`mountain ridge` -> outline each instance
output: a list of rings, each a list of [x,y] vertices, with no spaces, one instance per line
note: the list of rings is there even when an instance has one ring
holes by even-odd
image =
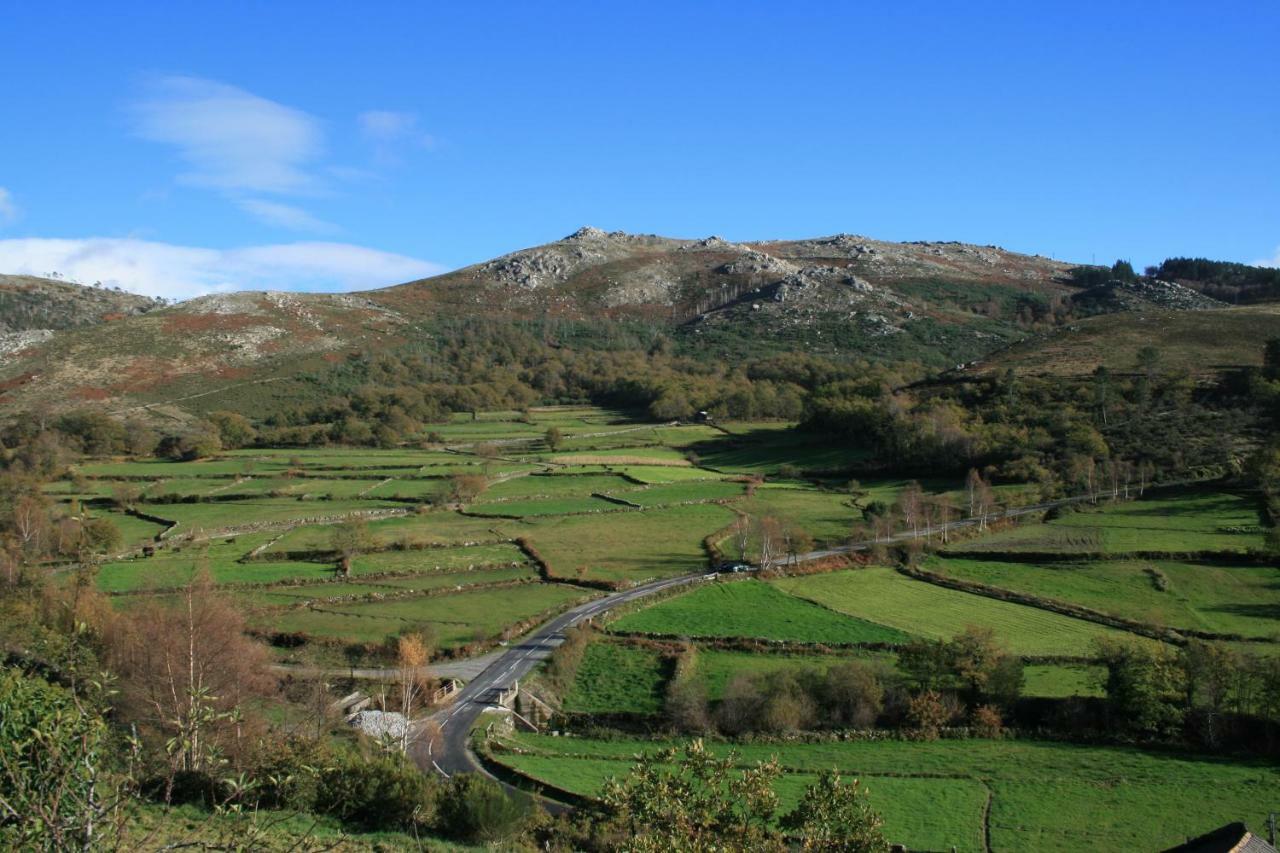
[[[113,320],[111,336],[76,327],[37,336],[0,351],[0,406],[14,412],[37,405],[61,409],[98,404],[113,412],[141,406],[155,407],[240,383],[272,381],[278,395],[350,360],[408,347],[428,349],[478,323],[535,327],[552,346],[586,335],[607,339],[623,334],[730,363],[790,352],[837,360],[909,361],[940,369],[966,363],[1034,337],[1037,329],[1071,318],[1081,288],[1072,284],[1069,263],[986,245],[939,241],[891,242],[846,233],[799,240],[728,241],[722,238],[683,239],[583,228],[558,241],[523,249],[429,278],[353,293],[254,291],[212,294]],[[1145,294],[1126,291],[1102,310],[1159,309]],[[1184,300],[1186,309],[1210,307],[1212,300]],[[167,416],[183,418],[181,405],[164,410]]]

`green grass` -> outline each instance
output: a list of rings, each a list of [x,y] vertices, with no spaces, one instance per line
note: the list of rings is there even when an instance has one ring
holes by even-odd
[[[689,464],[683,453],[674,449],[665,447],[630,447],[619,449],[586,449],[557,454],[550,457],[551,461],[567,464],[611,464],[618,465],[671,464],[685,466]]]
[[[1102,667],[1085,665],[1057,664],[1048,665],[1038,664],[1031,664],[1024,667],[1024,678],[1023,695],[1030,697],[1060,698],[1074,696],[1100,697],[1104,695],[1098,680],[1103,673]]]
[[[157,536],[165,530],[165,526],[129,515],[120,511],[112,510],[94,509],[91,514],[95,517],[108,519],[114,524],[121,534],[123,547],[131,548],[154,542]]]
[[[475,569],[428,573],[406,577],[379,578],[371,582],[379,585],[401,590],[429,590],[453,587],[464,587],[518,580],[525,581],[537,580],[539,576],[533,568],[527,565],[500,568]]]
[[[949,850],[953,844],[962,851],[981,851],[982,832],[981,817],[985,791],[980,782],[973,780],[911,779],[876,777],[862,780],[872,805],[884,817],[886,834],[896,841],[908,843],[914,850]],[[625,776],[628,764],[618,760],[556,757],[499,753],[497,760],[531,777],[586,796],[598,794],[607,778]],[[805,789],[818,781],[816,773],[786,773],[774,784],[780,802],[779,814],[785,814],[798,804]]]
[[[595,497],[586,496],[504,501],[490,503],[474,504],[467,509],[469,513],[476,515],[515,517],[569,515],[573,514],[624,511],[626,509],[618,504]]]
[[[404,509],[403,505],[373,500],[299,500],[295,498],[261,498],[236,501],[184,504],[146,505],[144,510],[159,517],[179,521],[185,530],[200,529],[209,530],[238,527],[260,523],[289,521],[302,518],[337,516],[378,509]]]
[[[785,769],[803,775],[835,767],[847,776],[860,778],[867,787],[874,807],[883,813],[890,840],[924,849],[981,849],[981,812],[987,788],[991,791],[992,848],[1017,850],[1158,849],[1237,819],[1264,826],[1269,793],[1280,781],[1280,772],[1273,763],[1121,748],[1027,741],[947,740],[929,743],[899,741],[790,744],[711,745],[714,752],[734,751],[744,766],[776,756]],[[632,740],[602,741],[520,734],[516,742],[539,753],[531,756],[499,755],[500,759],[550,782],[588,795],[596,793],[607,776],[624,776],[634,754],[655,749],[660,743]],[[784,809],[794,802],[799,786],[779,786]]]
[[[640,511],[627,511],[578,516],[531,518],[519,525],[504,527],[529,538],[557,577],[574,578],[582,567],[588,580],[630,581],[695,572],[705,568],[707,560],[700,543],[703,538],[730,523],[734,517],[730,510],[713,503]]]
[[[784,431],[771,428],[761,428],[730,437],[722,434],[692,446],[702,464],[718,470],[735,473],[776,475],[782,465],[792,465],[804,470],[843,470],[866,458],[866,451],[845,446],[824,444],[819,436],[795,430]]]
[[[954,546],[953,550],[1017,553],[1021,552],[1102,553],[1120,554],[1145,553],[1239,552],[1262,547],[1265,536],[1258,529],[1261,522],[1257,502],[1250,498],[1222,492],[1189,491],[1178,494],[1103,505],[1078,512],[1070,512],[1043,524],[1022,525]],[[1245,528],[1255,532],[1231,532],[1225,528]]]
[[[971,625],[990,626],[1013,653],[1025,655],[1087,655],[1095,639],[1107,636],[1133,636],[1113,629],[1043,610],[948,589],[908,578],[888,568],[873,568],[820,575],[780,579],[772,583],[780,589],[845,613],[920,636],[935,638],[949,638]]]
[[[607,492],[630,488],[635,488],[635,484],[620,476],[609,474],[558,474],[554,475],[532,475],[512,479],[492,485],[481,496],[479,501],[484,503],[515,498],[533,498],[575,496],[582,497],[598,492]]]
[[[636,480],[649,484],[661,484],[701,480],[711,480],[720,479],[723,475],[718,473],[699,468],[671,466],[626,465],[619,466],[616,470]]]
[[[517,546],[509,543],[495,543],[480,545],[377,552],[359,555],[352,562],[351,570],[353,575],[384,573],[400,573],[405,574],[465,570],[483,567],[527,565],[527,558]]]
[[[153,557],[140,557],[101,564],[97,576],[98,588],[105,592],[119,592],[176,587],[185,584],[194,573],[197,564],[206,564],[215,583],[230,582],[226,578],[242,576],[249,568],[237,561],[248,552],[269,539],[270,534],[258,533],[219,538],[203,542],[159,549]],[[296,564],[280,564],[284,566],[294,566],[296,572]]]
[[[623,617],[611,625],[615,630],[679,637],[749,637],[771,640],[818,643],[900,642],[907,638],[903,632],[837,613],[783,593],[776,588],[755,579],[740,582],[704,584],[690,592]]]
[[[373,541],[380,546],[409,545],[451,545],[489,540],[512,538],[512,534],[505,531],[516,527],[499,519],[471,518],[452,511],[436,511],[368,522],[368,530]],[[331,548],[334,527],[330,525],[309,525],[292,529],[286,533],[269,549],[268,553],[308,551],[325,551]]]
[[[425,592],[444,589],[462,590],[471,587],[517,580],[532,581],[537,579],[537,574],[526,566],[502,569],[431,573],[412,577],[345,581],[271,587],[260,590],[236,592],[237,599],[252,607],[293,604],[301,600],[320,600],[348,596],[362,596],[376,593],[385,595],[409,592]]]
[[[665,684],[671,664],[657,650],[611,642],[605,640],[592,642],[586,649],[574,683],[564,700],[565,711],[597,714],[620,713],[655,714],[661,710]]]
[[[364,642],[378,642],[415,626],[431,624],[441,648],[450,648],[497,636],[504,628],[549,610],[562,608],[587,595],[583,589],[551,584],[527,584],[514,589],[478,590],[454,594],[366,603],[327,605],[314,609],[255,615],[252,621],[259,628],[288,632],[299,632],[312,636]]]
[[[824,672],[831,667],[851,661],[862,662],[884,673],[892,668],[896,656],[891,652],[863,651],[851,654],[774,654],[701,648],[697,651],[695,673],[707,689],[708,698],[714,701],[722,698],[725,688],[734,677],[742,674],[759,675],[780,671],[813,670]]]
[[[1121,617],[1157,625],[1262,638],[1280,634],[1280,567],[1218,565],[1169,561],[1071,561],[1059,563],[1033,564],[1006,561],[951,558],[934,558],[924,567],[947,575],[1047,598],[1081,605]],[[1151,572],[1157,572],[1165,578],[1166,589],[1158,589]]]
[[[611,495],[645,507],[654,507],[666,505],[734,499],[743,496],[744,486],[740,483],[715,481],[691,481],[638,488],[632,487],[628,490],[615,490]]]

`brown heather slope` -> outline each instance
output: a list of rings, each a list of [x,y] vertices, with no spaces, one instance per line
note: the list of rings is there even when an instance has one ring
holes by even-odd
[[[967,373],[980,374],[1001,373],[1012,368],[1018,374],[1072,376],[1087,375],[1101,366],[1113,371],[1135,371],[1139,349],[1150,345],[1159,351],[1161,369],[1184,370],[1198,376],[1235,368],[1261,366],[1265,341],[1280,336],[1280,304],[1262,304],[1244,307],[1194,311],[1149,311],[1118,313],[1093,317],[1063,327],[1052,333],[1012,345],[969,367]]]

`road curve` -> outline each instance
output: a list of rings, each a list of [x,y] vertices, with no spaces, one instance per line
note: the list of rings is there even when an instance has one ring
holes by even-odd
[[[428,717],[419,725],[422,734],[409,753],[420,768],[448,777],[459,772],[485,772],[469,748],[468,739],[472,726],[485,709],[492,706],[496,693],[509,688],[552,653],[564,640],[566,630],[622,604],[672,588],[702,580],[708,574],[702,572],[655,581],[597,598],[573,608],[555,617],[534,632],[508,648],[475,678],[465,685],[448,707]]]

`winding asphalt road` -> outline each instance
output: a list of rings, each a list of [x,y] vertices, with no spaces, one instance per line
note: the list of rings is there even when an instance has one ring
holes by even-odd
[[[469,748],[469,733],[478,717],[497,702],[497,694],[509,688],[552,653],[564,641],[566,630],[622,604],[672,588],[705,579],[708,573],[703,572],[655,581],[601,597],[577,606],[555,617],[533,633],[509,648],[474,679],[465,685],[448,707],[427,718],[419,725],[422,733],[411,750],[411,756],[421,768],[438,772],[447,777],[459,772],[485,772]]]

